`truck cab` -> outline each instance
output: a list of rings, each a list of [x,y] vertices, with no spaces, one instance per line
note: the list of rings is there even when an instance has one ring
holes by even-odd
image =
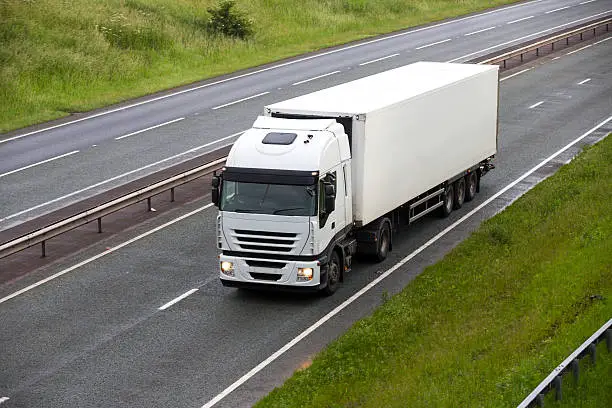
[[[229,153],[225,167],[213,179],[213,202],[219,209],[217,220],[217,245],[221,253],[219,258],[220,278],[223,285],[235,287],[260,287],[264,285],[294,289],[323,290],[332,293],[341,277],[340,263],[336,262],[335,268],[327,268],[337,238],[352,227],[351,169],[351,157],[348,137],[342,125],[333,119],[289,119],[260,116],[249,130],[242,134]]]

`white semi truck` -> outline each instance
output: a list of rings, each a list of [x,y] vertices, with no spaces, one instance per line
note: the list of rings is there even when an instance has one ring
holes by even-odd
[[[393,234],[400,221],[411,223],[434,210],[445,216],[473,198],[479,189],[481,176],[494,167],[492,161],[497,150],[498,90],[498,66],[419,62],[267,106],[250,129],[243,133],[232,147],[223,170],[212,178],[212,200],[219,209],[217,220],[217,240],[221,283],[225,286],[312,290],[333,294],[351,267],[356,254],[363,253],[382,262],[392,248]]]

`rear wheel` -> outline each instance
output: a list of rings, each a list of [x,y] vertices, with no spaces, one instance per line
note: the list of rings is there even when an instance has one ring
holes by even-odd
[[[334,251],[330,260],[327,267],[327,284],[323,291],[323,295],[329,296],[333,294],[337,289],[339,284],[340,276],[340,261],[338,255],[336,251]]]
[[[454,209],[459,209],[462,207],[465,197],[465,182],[463,177],[461,177],[461,178],[455,181],[454,184]]]
[[[466,184],[465,201],[468,202],[472,200],[475,197],[477,188],[477,174],[474,172],[470,172],[466,177]]]
[[[376,258],[379,262],[385,260],[388,254],[390,248],[391,242],[391,234],[389,225],[387,222],[383,222],[381,228],[377,245]]]
[[[454,193],[454,189],[452,184],[446,185],[446,187],[444,192],[442,196],[443,202],[440,212],[441,216],[445,217],[449,216],[453,209]]]

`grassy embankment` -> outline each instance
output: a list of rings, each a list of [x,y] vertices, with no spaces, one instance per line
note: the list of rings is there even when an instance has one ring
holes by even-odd
[[[447,255],[441,262],[428,268],[402,291],[384,304],[369,317],[360,321],[316,357],[310,367],[298,372],[281,387],[262,400],[256,407],[514,407],[562,361],[612,316],[612,140],[609,136],[530,191],[498,215],[482,224],[476,232]],[[579,387],[575,386],[571,375],[564,379],[564,404],[552,404],[552,393],[546,406],[571,407],[603,407],[612,405],[612,356],[605,351],[605,343],[600,343],[598,366],[583,360]]]
[[[0,0],[0,132],[90,109],[138,96],[329,46],[517,1],[511,0],[293,0],[239,0],[236,7],[254,20],[255,35],[247,41],[236,40],[210,35],[206,29],[208,15],[206,8],[218,5],[214,0],[113,0],[100,1],[79,0]]]

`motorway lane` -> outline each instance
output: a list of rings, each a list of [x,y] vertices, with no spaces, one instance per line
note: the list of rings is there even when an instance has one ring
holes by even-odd
[[[398,238],[390,258],[382,264],[359,264],[335,296],[330,298],[252,294],[224,288],[218,282],[214,241],[215,210],[209,208],[48,283],[0,304],[0,319],[9,329],[0,333],[0,346],[4,352],[0,358],[0,397],[10,398],[2,407],[41,406],[201,406],[263,360],[396,262],[549,155],[611,115],[612,95],[611,70],[612,40],[550,62],[501,82],[500,149],[496,168],[483,179],[482,191],[476,200],[444,220],[431,219],[415,224]],[[393,294],[421,271],[423,267],[439,258],[477,226],[480,220],[496,212],[536,181],[531,177],[511,192],[506,194],[408,263],[261,373],[231,394],[218,406],[249,406],[352,323],[380,303],[383,290]],[[158,308],[191,289],[199,290],[162,312]],[[99,245],[74,258],[63,260],[64,264],[75,263],[90,252],[100,252]],[[20,288],[22,283],[0,287],[0,297]],[[52,264],[45,273],[54,273],[62,268]],[[534,108],[529,108],[540,101],[545,102]],[[552,171],[562,160],[547,169]]]
[[[220,83],[170,97],[0,144],[0,229],[4,229],[23,221],[149,173],[195,156],[219,146],[208,144],[248,128],[266,104],[419,60],[447,61],[451,59],[463,61],[483,53],[550,32],[553,27],[563,26],[611,10],[609,2],[599,0],[585,4],[577,0],[552,1],[544,0],[516,5],[470,17],[445,22],[339,51]],[[15,170],[74,151],[78,153],[19,171]],[[219,109],[213,108],[265,92],[270,93]],[[159,127],[119,140],[114,139],[155,126]],[[293,84],[337,71],[341,72],[297,85]],[[551,13],[546,13],[565,6],[571,7]],[[389,58],[361,65],[385,57]]]

